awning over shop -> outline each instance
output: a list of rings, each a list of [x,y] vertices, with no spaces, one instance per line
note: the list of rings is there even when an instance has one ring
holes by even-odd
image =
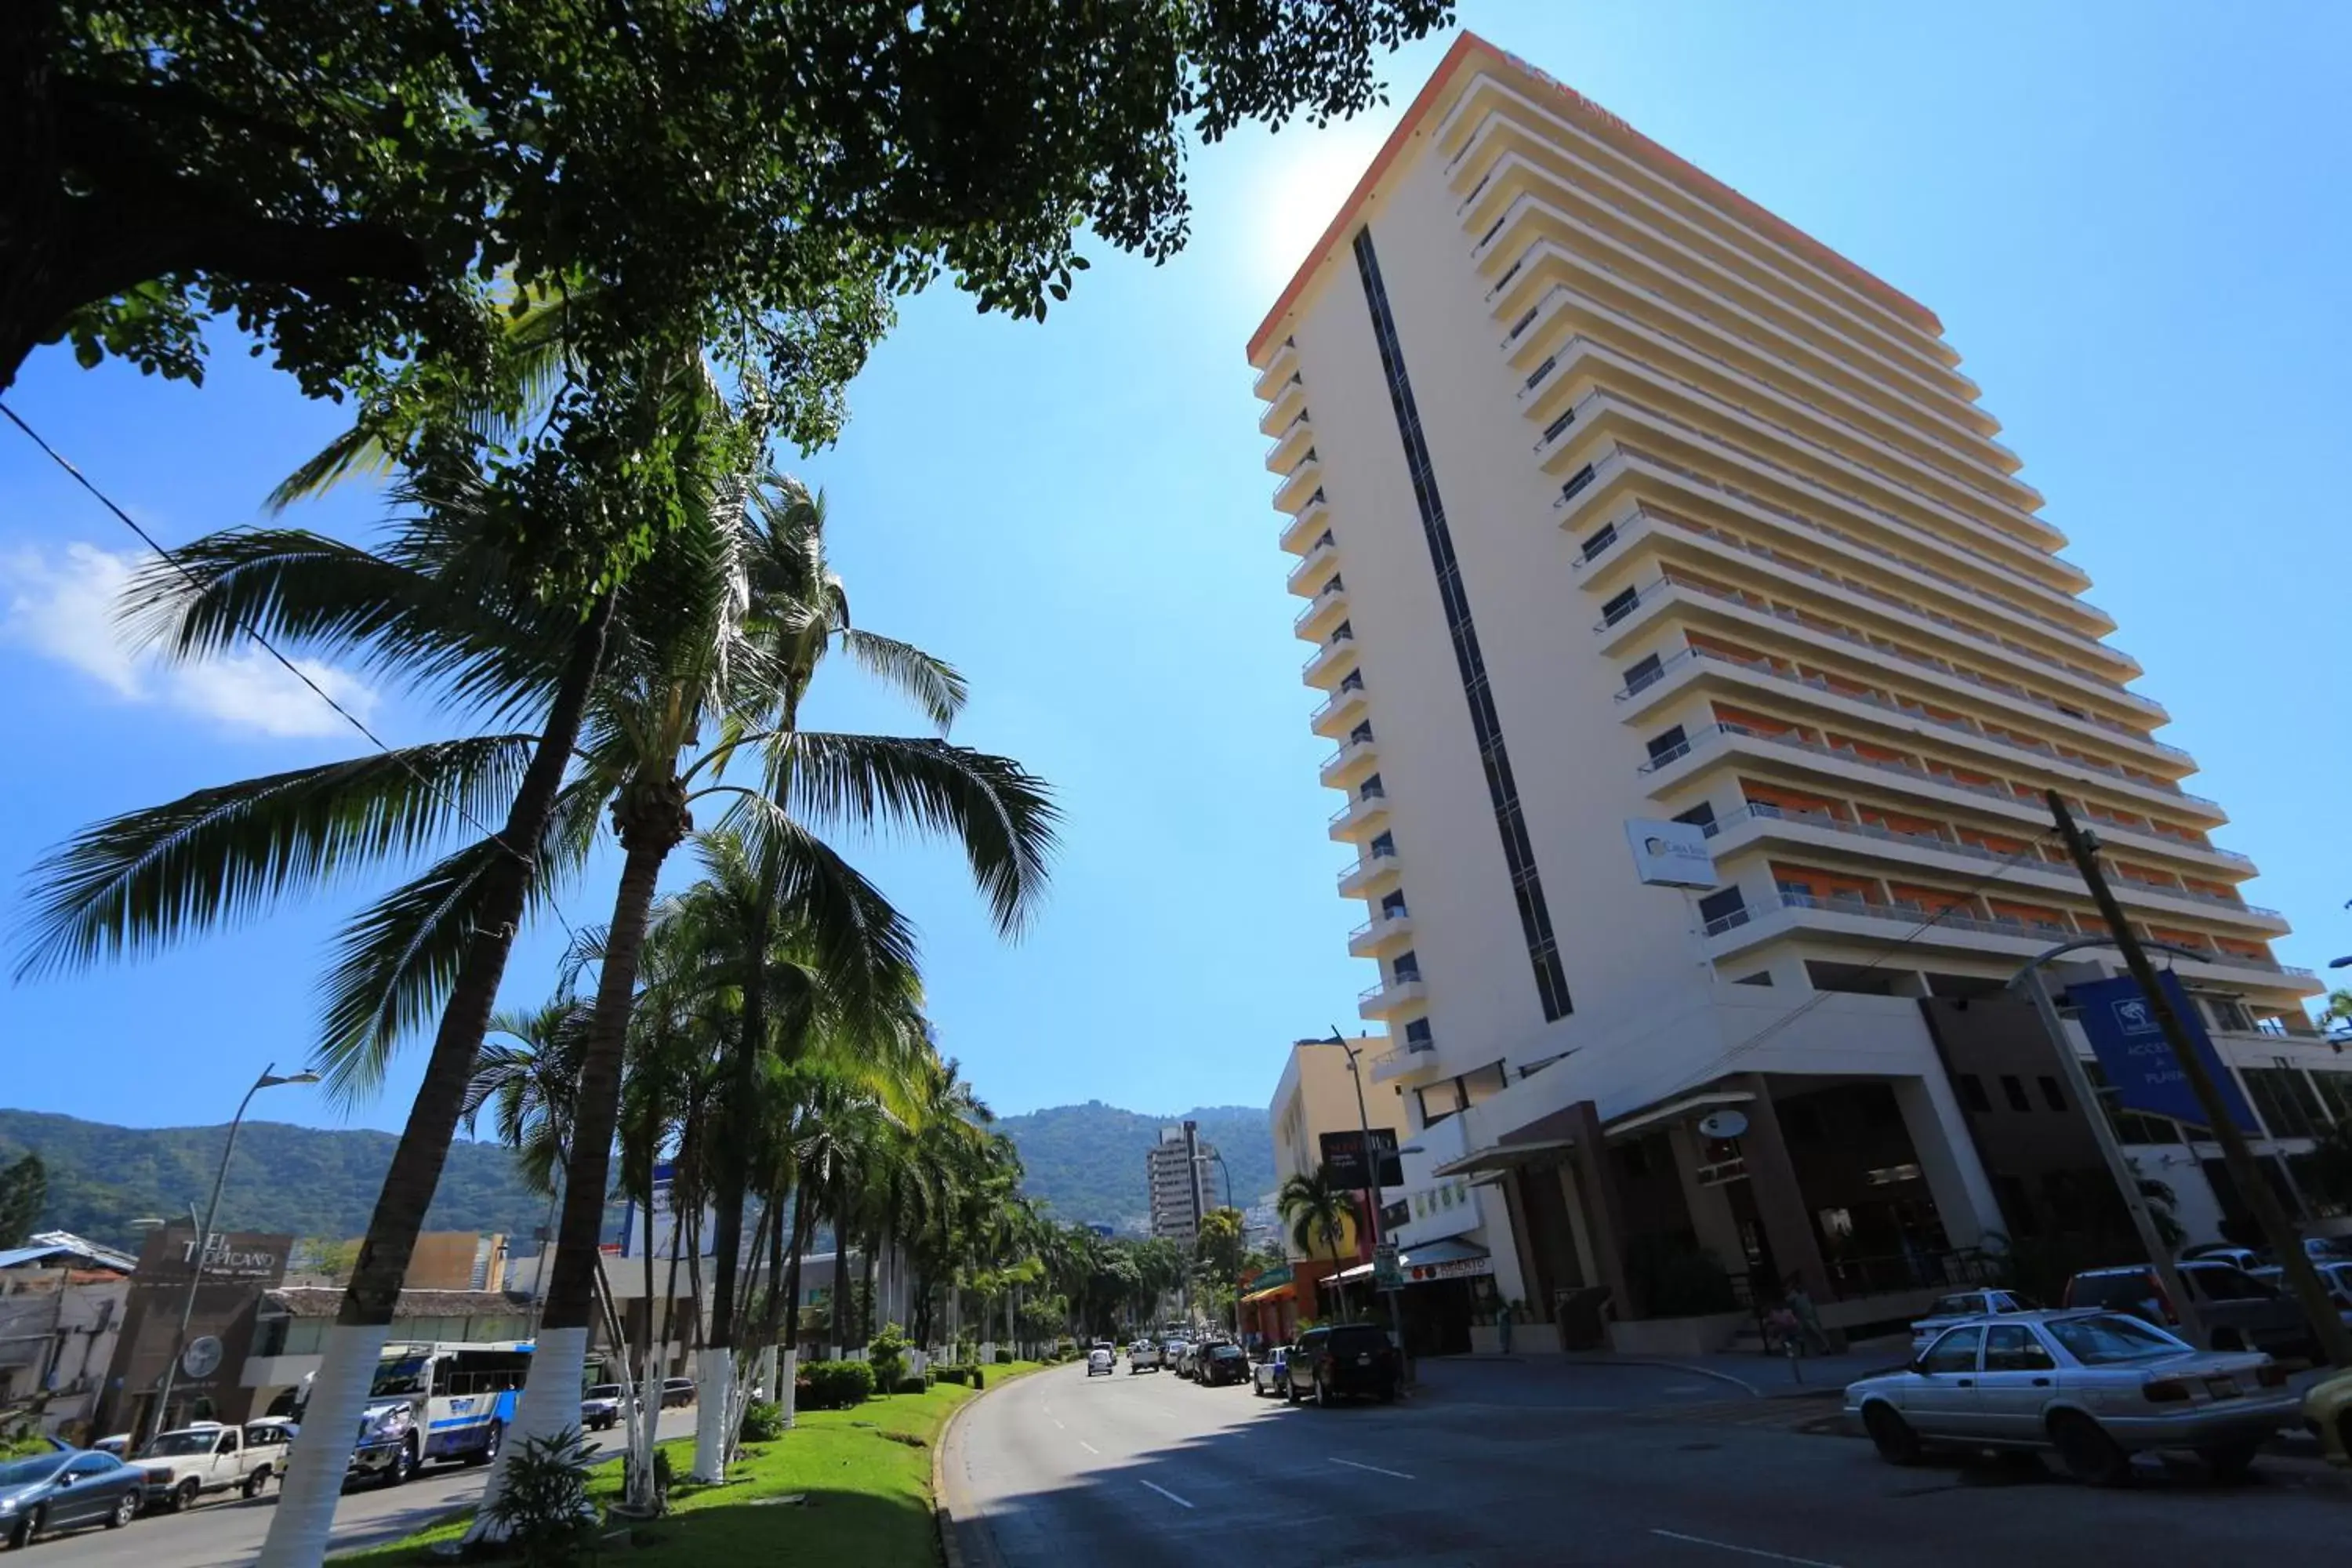
[[[1501,1173],[1525,1164],[1551,1162],[1574,1145],[1572,1139],[1554,1138],[1525,1142],[1504,1142],[1475,1152],[1434,1168],[1432,1173],[1436,1177]]]
[[[1373,1273],[1375,1265],[1370,1262],[1366,1262],[1327,1277],[1326,1282],[1344,1283],[1369,1277]]]
[[[1443,1239],[1411,1248],[1401,1255],[1400,1265],[1409,1284],[1440,1279],[1490,1275],[1493,1271],[1492,1258],[1488,1250],[1457,1239]]]
[[[1242,1305],[1295,1298],[1295,1275],[1288,1264],[1264,1271],[1251,1281],[1247,1292],[1239,1299]]]

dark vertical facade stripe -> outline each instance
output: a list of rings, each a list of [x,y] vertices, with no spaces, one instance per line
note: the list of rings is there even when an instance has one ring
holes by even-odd
[[[1353,244],[1377,343],[1480,755],[1545,1020],[1558,1020],[1573,1009],[1466,595],[1369,228],[1358,232]]]

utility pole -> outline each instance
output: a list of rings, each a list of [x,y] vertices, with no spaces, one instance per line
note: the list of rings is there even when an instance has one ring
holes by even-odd
[[[1378,1284],[1378,1258],[1381,1238],[1377,1159],[1371,1145],[1360,1058],[1360,1050],[1347,1040],[1335,1025],[1330,1040],[1346,1053],[1359,1106],[1360,1119],[1360,1155],[1363,1168],[1367,1226],[1374,1270],[1373,1287]],[[1387,1291],[1391,1326],[1400,1353],[1404,1342],[1401,1316],[1401,1305],[1394,1291]]]
[[[2352,1366],[2352,1338],[2266,1180],[2162,986],[2137,936],[2133,932],[2097,862],[2095,845],[2074,820],[2060,793],[2053,789],[2045,794],[2056,825],[2131,974],[2145,995],[2179,1066],[2208,1117],[2210,1132],[2221,1149],[2225,1164],[2250,1207],[2311,1326],[2325,1360],[2336,1366]]]

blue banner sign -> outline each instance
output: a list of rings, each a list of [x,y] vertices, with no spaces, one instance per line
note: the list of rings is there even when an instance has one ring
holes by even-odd
[[[2079,1009],[2078,1017],[2120,1108],[2172,1118],[2202,1128],[2210,1121],[2158,1023],[2153,1005],[2133,978],[2126,977],[2069,986],[2067,994]],[[2231,1075],[2214,1049],[2200,1017],[2171,973],[2163,971],[2157,979],[2236,1126],[2258,1137],[2263,1131]]]

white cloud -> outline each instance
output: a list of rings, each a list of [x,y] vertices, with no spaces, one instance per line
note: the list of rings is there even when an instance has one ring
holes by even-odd
[[[197,664],[171,663],[132,651],[118,631],[114,607],[135,566],[135,557],[74,542],[52,551],[30,544],[0,551],[0,637],[82,672],[129,702],[155,702],[212,721],[226,729],[284,737],[322,736],[347,731],[346,722],[315,694],[258,647]],[[376,692],[346,671],[313,660],[296,659],[302,672],[362,721],[376,705]]]

